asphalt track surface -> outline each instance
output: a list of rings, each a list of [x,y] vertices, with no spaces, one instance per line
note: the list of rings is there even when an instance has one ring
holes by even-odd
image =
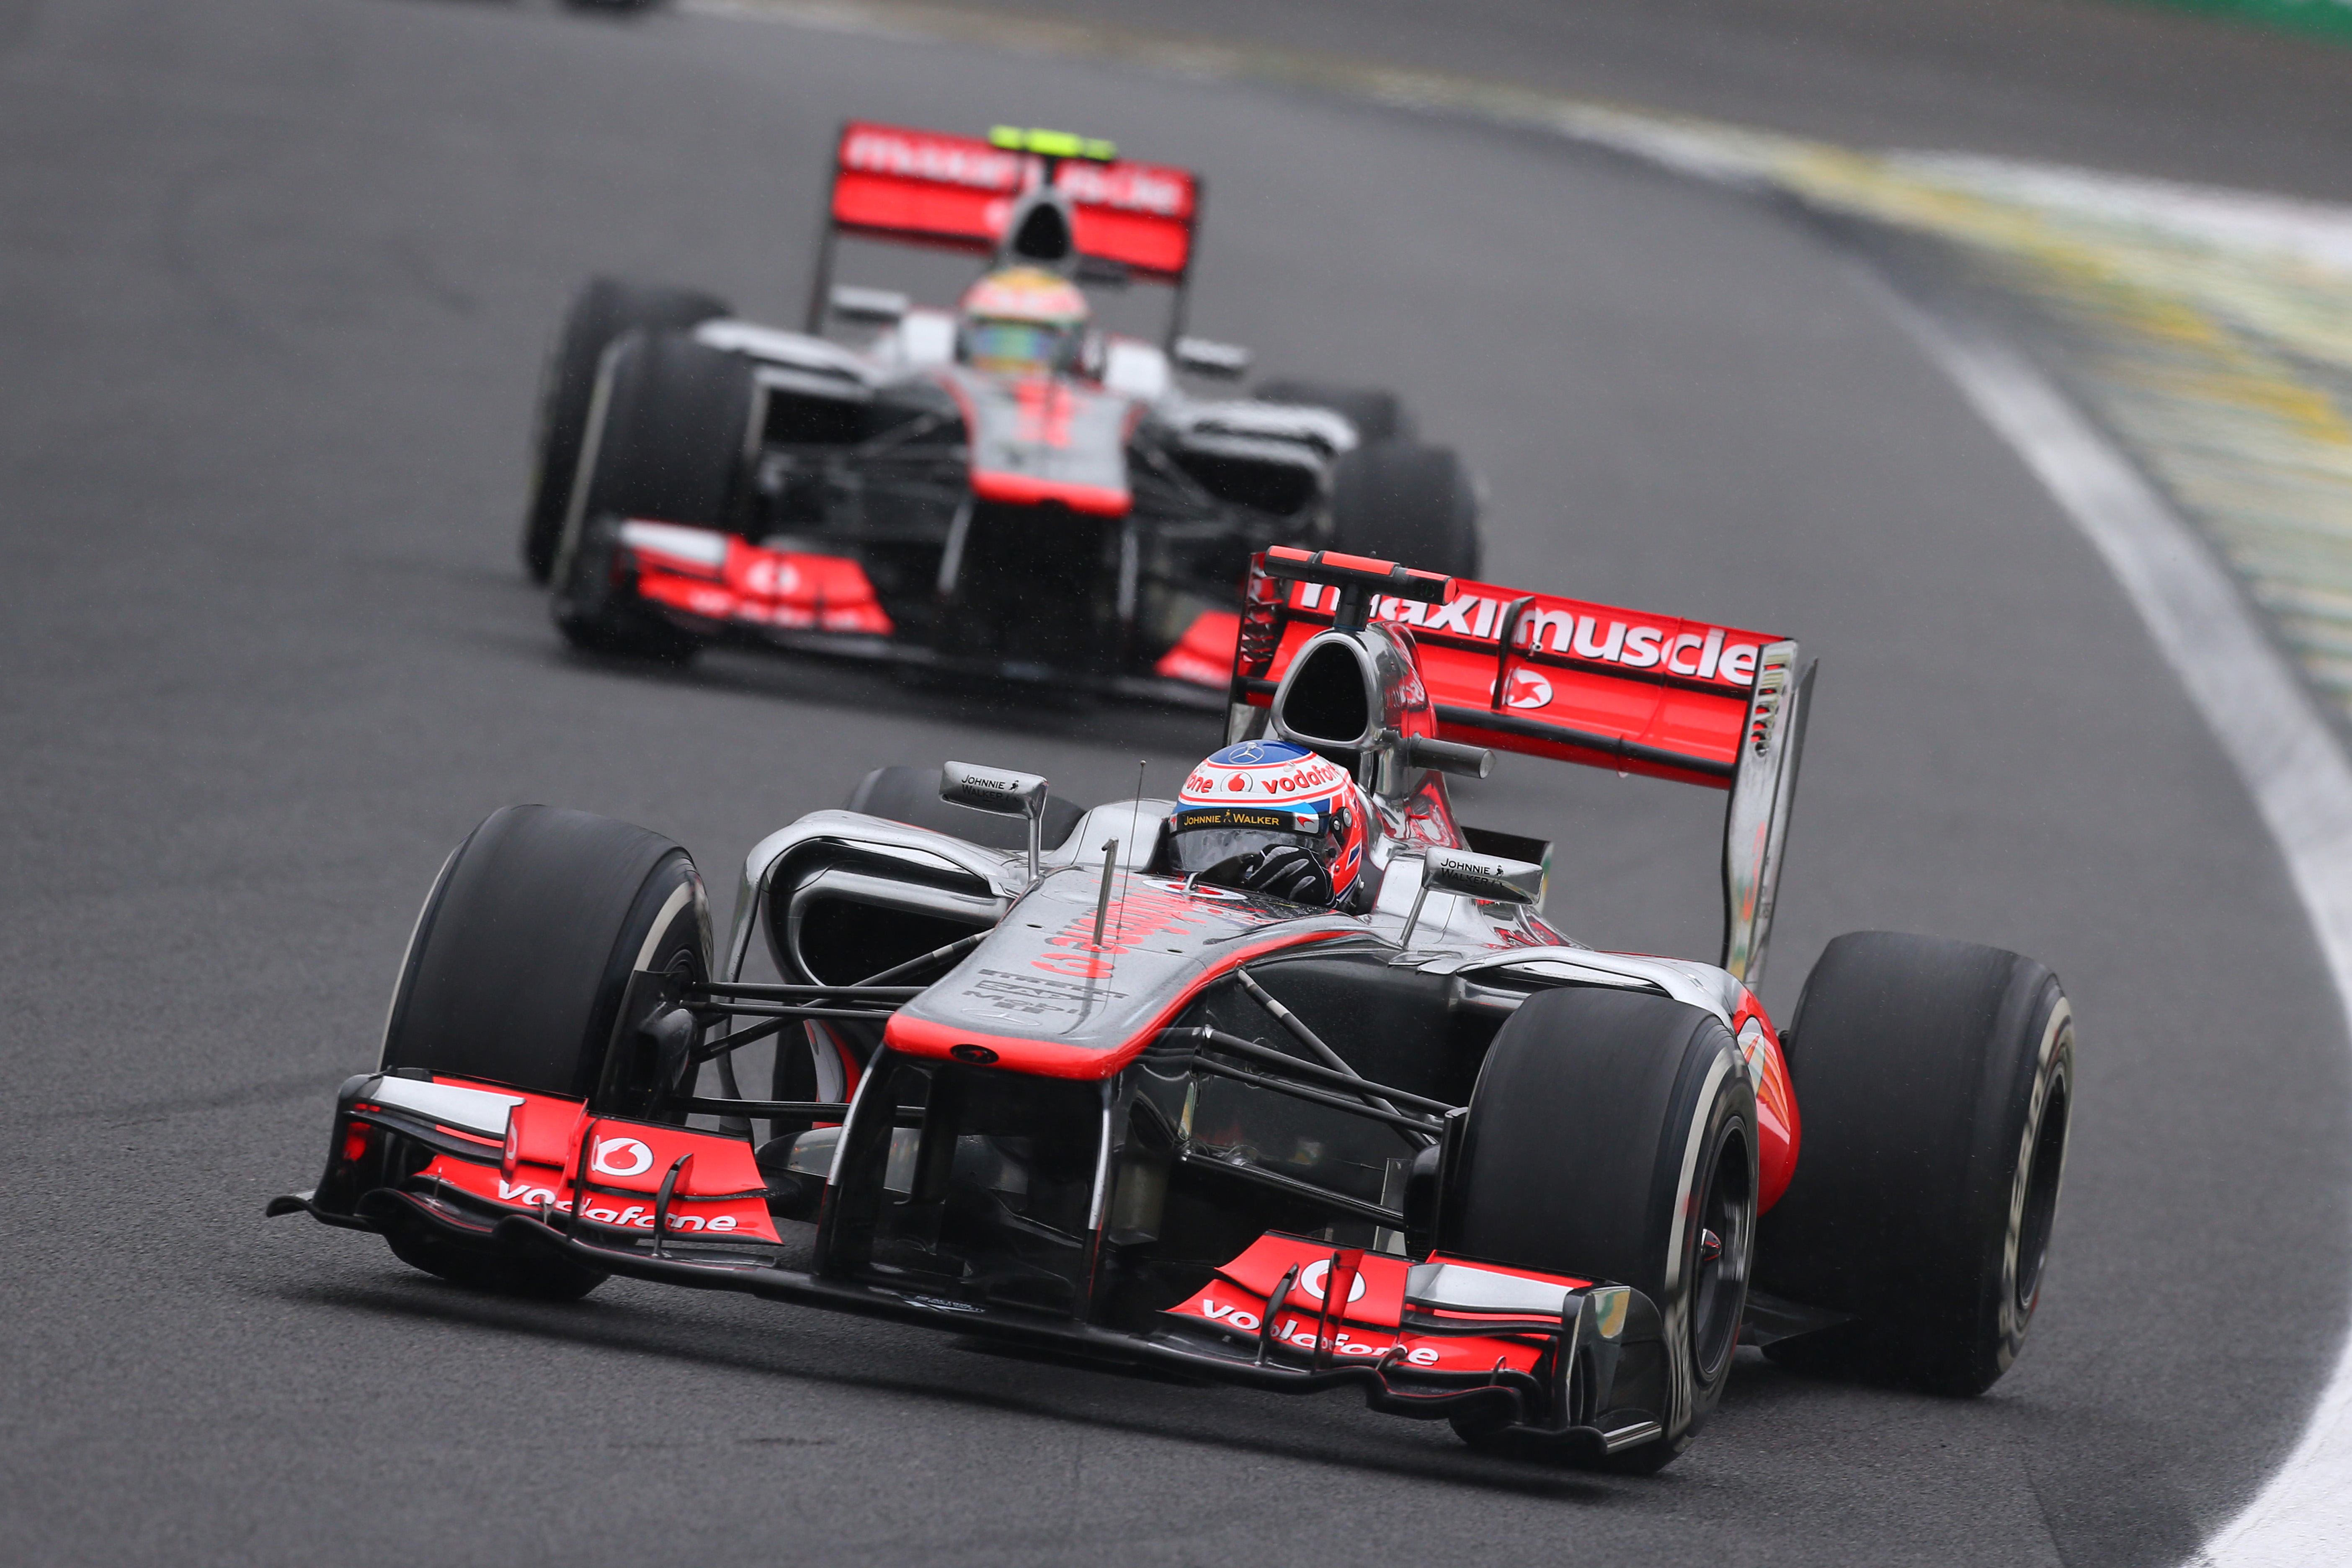
[[[999,0],[991,8],[1045,19],[1108,20],[1133,29],[1362,58],[1411,69],[1446,71],[1871,147],[1953,149],[2336,199],[2352,199],[2352,48],[2145,0]]]
[[[0,1538],[22,1563],[1296,1562],[2169,1563],[2243,1499],[2291,1440],[2344,1328],[2352,1090],[2338,1016],[2287,884],[2238,784],[2089,550],[1897,327],[1864,267],[1777,212],[1538,138],[1261,90],[694,15],[607,26],[535,9],[385,0],[52,1],[0,12],[0,800],[6,803],[0,1031]],[[2082,1025],[2080,1110],[2052,1277],[2026,1356],[1990,1396],[1966,1405],[1812,1382],[1748,1359],[1701,1444],[1657,1479],[1601,1479],[1475,1458],[1436,1430],[1320,1402],[1188,1388],[979,1354],[950,1337],[620,1281],[562,1309],[483,1300],[405,1270],[371,1238],[258,1217],[266,1197],[314,1181],[332,1085],[372,1062],[386,990],[415,905],[448,846],[499,804],[544,799],[646,823],[692,847],[724,900],[745,847],[880,763],[957,757],[1035,768],[1081,799],[1125,793],[1143,755],[1163,782],[1215,739],[1197,714],[947,706],[861,670],[729,658],[670,677],[567,656],[512,558],[535,362],[565,296],[595,268],[701,281],[773,318],[798,300],[826,135],[847,112],[940,124],[1067,123],[1213,174],[1196,322],[1281,368],[1399,384],[1489,481],[1492,576],[1799,634],[1824,663],[1767,998],[1783,1011],[1829,935],[1879,925],[1958,934],[2040,954],[2065,977]],[[1553,913],[1595,943],[1706,954],[1715,942],[1715,795],[1508,761],[1464,815],[1559,839]]]

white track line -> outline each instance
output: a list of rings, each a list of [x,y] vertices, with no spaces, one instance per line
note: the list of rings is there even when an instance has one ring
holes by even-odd
[[[2352,769],[2309,695],[2263,634],[2227,574],[2161,494],[2043,375],[2011,347],[1896,299],[1895,313],[1993,428],[2015,448],[2105,560],[2245,784],[2284,858],[2352,1028]],[[2192,1563],[2205,1568],[2319,1568],[2352,1561],[2352,1340],[2347,1342],[2322,1390],[2301,1440],[2249,1504],[2214,1534]]]

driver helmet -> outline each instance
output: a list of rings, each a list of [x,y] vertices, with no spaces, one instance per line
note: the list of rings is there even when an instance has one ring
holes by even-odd
[[[1370,811],[1365,798],[1345,769],[1306,749],[1279,740],[1256,740],[1226,747],[1200,763],[1184,781],[1171,823],[1170,852],[1174,872],[1215,885],[1261,892],[1293,902],[1345,910],[1362,888]]]
[[[1088,317],[1088,307],[1082,291],[1063,278],[1037,268],[1021,267],[992,271],[975,282],[963,297],[958,342],[960,357],[978,370],[1003,374],[1035,375],[1067,368],[1077,362]]]

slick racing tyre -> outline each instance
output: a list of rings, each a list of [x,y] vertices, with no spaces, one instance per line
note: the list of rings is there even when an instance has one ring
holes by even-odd
[[[1360,447],[1340,458],[1334,481],[1332,548],[1342,552],[1362,555],[1458,577],[1475,577],[1480,555],[1475,486],[1465,465],[1452,449],[1396,442]]]
[[[629,331],[686,331],[704,321],[733,314],[725,301],[698,291],[597,278],[576,296],[543,368],[538,399],[528,500],[520,542],[523,560],[531,581],[545,584],[550,579],[569,511],[601,362],[607,346]]]
[[[1441,1196],[1438,1248],[1453,1256],[1634,1287],[1657,1308],[1663,1342],[1648,1351],[1666,1407],[1651,1411],[1663,1435],[1601,1461],[1612,1469],[1654,1472],[1684,1450],[1719,1401],[1732,1365],[1754,1244],[1757,1174],[1755,1091],[1731,1034],[1712,1014],[1657,996],[1580,987],[1540,993],[1524,1003],[1496,1035],[1473,1093],[1456,1161]],[[1510,1444],[1515,1435],[1456,1426],[1465,1440]],[[1624,1365],[1633,1366],[1643,1347],[1628,1344]]]
[[[636,599],[634,584],[614,574],[619,529],[624,519],[643,519],[719,531],[731,527],[745,499],[754,400],[751,368],[740,356],[709,347],[686,335],[632,332],[612,344],[600,372],[580,466],[583,478],[557,556],[552,607],[557,626],[573,645],[593,651],[682,663],[693,655],[698,640]]]
[[[492,813],[447,861],[420,913],[388,1013],[381,1070],[419,1069],[586,1100],[597,1110],[644,1117],[658,1081],[653,1043],[625,1035],[621,1008],[631,973],[642,969],[698,981],[709,975],[709,916],[701,879],[683,848],[646,830],[582,812],[520,805]],[[555,1259],[526,1259],[466,1247],[431,1232],[406,1230],[389,1237],[403,1260],[460,1283],[517,1293],[562,1297],[583,1295],[604,1276]]]
[[[1415,426],[1400,396],[1392,391],[1374,388],[1350,388],[1292,377],[1261,382],[1253,394],[1258,401],[1321,408],[1339,415],[1349,421],[1361,446],[1412,439]]]
[[[2071,1114],[2074,1065],[2073,1014],[2056,977],[2040,963],[1998,949],[1923,936],[1861,931],[1834,939],[1811,973],[1785,1041],[1803,1124],[1795,1179],[1761,1224],[1757,1287],[1801,1304],[1853,1315],[1850,1324],[1768,1344],[1766,1356],[1790,1366],[1969,1396],[1986,1391],[2015,1360],[2037,1304],[2062,1184]]]
[[[850,793],[844,808],[942,833],[992,849],[1026,850],[1026,822],[953,805],[940,798],[940,769],[894,765],[869,772]],[[1049,795],[1041,825],[1041,847],[1051,849],[1066,841],[1085,812],[1067,798]]]

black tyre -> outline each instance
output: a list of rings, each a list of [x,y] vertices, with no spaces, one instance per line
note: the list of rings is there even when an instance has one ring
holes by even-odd
[[[1399,395],[1385,389],[1348,387],[1296,378],[1281,378],[1260,383],[1253,395],[1261,401],[1323,408],[1341,415],[1355,427],[1360,445],[1368,445],[1412,439],[1414,425]]]
[[[1786,1039],[1802,1131],[1796,1177],[1760,1226],[1758,1288],[1797,1302],[1855,1315],[1850,1325],[1768,1345],[1766,1355],[1789,1365],[1969,1396],[1987,1390],[2016,1359],[2039,1298],[2063,1178],[2073,1095],[2074,1055],[2072,1010],[2054,974],[2035,961],[1990,947],[1900,933],[1863,931],[1836,938],[1811,971]]]
[[[624,1037],[623,1001],[630,975],[640,968],[699,980],[709,973],[709,906],[698,874],[683,848],[647,830],[575,811],[523,805],[502,808],[480,824],[447,862],[419,916],[387,1018],[382,1069],[425,1069],[537,1092],[585,1099],[598,1110],[640,1116],[649,1111],[656,1071],[649,1043]],[[391,1238],[403,1259],[459,1283],[526,1294],[576,1297],[603,1278],[565,1264],[476,1250],[430,1232],[408,1232]]]
[[[1755,1237],[1756,1119],[1753,1085],[1730,1032],[1712,1014],[1657,996],[1602,990],[1566,989],[1539,994],[1524,1004],[1496,1037],[1474,1091],[1455,1165],[1443,1196],[1438,1244],[1447,1254],[1635,1287],[1658,1309],[1661,1341],[1649,1353],[1664,1408],[1652,1411],[1663,1435],[1608,1459],[1611,1468],[1654,1471],[1685,1449],[1717,1404],[1730,1372]],[[1510,1437],[1469,1429],[1465,1438]]]
[[[617,531],[624,519],[646,519],[722,531],[734,525],[746,499],[754,390],[749,365],[740,356],[708,347],[685,335],[631,332],[611,345],[600,373],[581,468],[584,477],[565,529],[555,568],[554,619],[568,641],[593,651],[683,663],[696,650],[698,639],[637,600],[633,584],[615,572]]]
[[[1016,817],[996,816],[950,804],[940,798],[940,769],[896,765],[870,771],[852,791],[844,807],[912,826],[938,831],[991,848],[1026,850],[1026,823]],[[1066,839],[1085,813],[1075,802],[1050,795],[1041,826],[1043,847],[1056,847]]]
[[[1340,458],[1334,482],[1332,549],[1461,577],[1476,576],[1480,550],[1475,487],[1462,459],[1451,448],[1391,443],[1360,447]]]
[[[606,1273],[565,1259],[516,1257],[503,1253],[478,1249],[452,1241],[436,1229],[396,1226],[383,1233],[393,1254],[412,1267],[466,1288],[489,1293],[544,1300],[574,1300],[588,1294],[611,1277]]]
[[[542,369],[532,447],[530,489],[521,537],[521,555],[531,580],[544,584],[550,578],[568,516],[600,364],[606,347],[629,331],[679,331],[733,312],[722,300],[698,291],[597,278],[576,296]]]

